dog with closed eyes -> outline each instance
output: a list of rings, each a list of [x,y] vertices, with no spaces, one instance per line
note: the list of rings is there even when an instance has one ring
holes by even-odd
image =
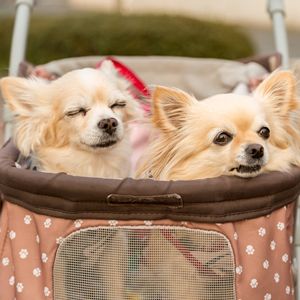
[[[292,73],[288,71],[276,71],[264,80],[252,96],[229,94],[218,95],[199,101],[182,91],[159,86],[155,88],[152,100],[153,109],[151,122],[154,128],[154,138],[144,155],[137,177],[141,178],[150,176],[157,180],[189,180],[218,177],[222,175],[237,176],[244,178],[251,178],[263,173],[278,171],[287,172],[292,164],[300,165],[300,130],[299,123],[300,115],[299,102],[296,97],[295,90],[295,81]]]
[[[77,176],[123,178],[131,175],[130,165],[131,145],[129,138],[129,123],[135,120],[141,120],[143,116],[138,104],[128,90],[128,82],[116,75],[117,71],[111,61],[105,60],[99,69],[84,69],[72,71],[53,81],[48,81],[36,78],[29,79],[12,77],[6,77],[1,80],[2,93],[13,116],[13,131],[16,146],[24,157],[32,156],[34,165],[38,171],[54,173],[63,172]],[[125,292],[122,273],[119,266],[123,264],[123,258],[119,252],[109,250],[108,255],[99,256],[107,262],[100,266],[90,265],[90,269],[98,267],[99,273],[104,274],[99,280],[111,288],[105,290],[105,299],[122,299]],[[123,241],[120,237],[121,233],[111,236],[107,244],[118,248]],[[65,287],[59,284],[59,288],[63,294]],[[79,269],[88,272],[77,262]],[[93,246],[101,248],[101,241]],[[67,276],[67,269],[60,276]]]
[[[70,72],[51,82],[36,78],[29,79],[12,77],[6,77],[1,80],[1,87],[3,95],[14,118],[14,134],[16,146],[24,157],[32,155],[36,166],[39,171],[55,173],[65,172],[71,175],[95,177],[123,178],[130,175],[130,165],[131,145],[129,139],[129,133],[128,124],[132,121],[142,117],[139,106],[127,89],[128,83],[117,76],[117,71],[111,61],[107,60],[102,63],[101,68],[97,70],[88,68]]]

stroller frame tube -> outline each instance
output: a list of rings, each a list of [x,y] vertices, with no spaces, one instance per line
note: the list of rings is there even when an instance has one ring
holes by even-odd
[[[282,0],[269,0],[268,3],[268,11],[273,22],[273,29],[275,42],[275,46],[276,50],[282,54],[282,68],[285,69],[289,69],[290,66],[289,61],[289,53],[287,36],[285,24],[284,20],[285,14],[285,9],[284,4]]]
[[[9,66],[9,76],[18,76],[19,64],[24,60],[26,55],[27,41],[28,32],[31,10],[35,3],[35,0],[17,0],[15,5],[16,9],[15,20],[13,34],[11,48]],[[11,125],[9,121],[9,110],[4,106],[3,115],[3,120],[5,124],[4,141],[5,142],[10,138],[12,134],[11,129]]]

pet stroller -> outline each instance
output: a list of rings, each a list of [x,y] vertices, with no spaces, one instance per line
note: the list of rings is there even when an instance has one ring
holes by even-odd
[[[294,166],[288,174],[277,172],[262,175],[252,180],[223,176],[217,178],[189,181],[155,181],[151,179],[111,179],[76,177],[64,173],[50,174],[16,168],[15,163],[20,153],[10,139],[0,151],[0,184],[2,205],[0,227],[0,299],[65,299],[162,299],[166,300],[183,299],[294,299],[296,293],[297,265],[293,264],[294,230],[298,196],[300,192],[300,168]],[[280,55],[276,54],[242,62],[208,59],[149,57],[119,57],[118,59],[135,71],[148,84],[172,85],[194,94],[199,99],[215,94],[228,92],[241,83],[248,81],[248,77],[272,70],[280,64]],[[96,65],[103,57],[86,57],[55,61],[45,65],[46,69],[59,75],[74,69]],[[28,12],[29,1],[19,1],[19,7]],[[288,57],[282,50],[285,63]]]

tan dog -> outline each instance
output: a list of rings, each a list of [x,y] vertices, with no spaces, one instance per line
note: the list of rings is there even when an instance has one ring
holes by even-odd
[[[250,178],[260,174],[275,171],[287,172],[292,164],[300,165],[299,152],[299,118],[300,114],[299,103],[295,95],[295,83],[292,73],[287,71],[277,71],[269,76],[258,88],[253,97],[231,94],[217,95],[202,101],[198,101],[182,91],[156,86],[153,97],[153,115],[151,121],[154,125],[156,135],[153,142],[145,153],[143,163],[136,177],[148,177],[150,171],[153,178],[159,180],[189,180],[226,175],[234,175],[246,178]]]
[[[117,178],[122,178],[130,175],[130,161],[131,147],[128,137],[128,122],[141,117],[138,105],[127,90],[127,83],[121,79],[117,77],[117,72],[111,61],[105,61],[99,70],[89,69],[75,70],[50,83],[43,80],[8,77],[1,80],[2,91],[9,108],[15,117],[14,126],[15,143],[22,155],[27,156],[33,153],[38,170],[51,173],[64,172],[72,175]]]
[[[161,87],[156,87],[152,99],[153,108],[151,121],[154,126],[154,135],[153,142],[145,153],[143,163],[137,175],[139,177],[152,177],[158,180],[189,180],[226,175],[233,175],[245,178],[251,178],[260,174],[275,171],[288,172],[291,164],[300,165],[299,152],[299,118],[300,114],[298,101],[295,95],[295,82],[291,72],[280,71],[271,75],[259,86],[253,97],[230,94],[214,96],[199,102],[195,99],[182,91]],[[189,251],[188,245],[202,244],[209,248],[212,236],[207,233],[207,238],[198,239],[194,233],[190,235],[178,228],[168,240],[160,229],[152,230],[148,248],[148,256],[152,258],[151,263],[152,270],[161,269],[161,280],[165,282],[166,287],[169,291],[170,299],[223,299],[225,294],[231,293],[230,299],[235,298],[234,268],[230,269],[229,265],[219,265],[220,270],[225,268],[228,275],[217,279],[199,272],[192,261],[200,250]],[[190,243],[182,249],[171,244],[172,239],[177,241],[190,239]],[[185,257],[187,252],[192,254],[190,258]],[[203,253],[202,257],[206,258],[209,253]],[[225,252],[224,257],[230,253],[229,249]]]

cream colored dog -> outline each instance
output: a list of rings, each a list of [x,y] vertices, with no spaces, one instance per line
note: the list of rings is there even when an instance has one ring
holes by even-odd
[[[153,178],[159,180],[189,180],[226,175],[235,175],[240,177],[249,178],[265,173],[275,171],[287,172],[292,164],[299,165],[300,161],[299,153],[300,135],[299,118],[300,114],[299,103],[295,95],[295,83],[292,73],[287,71],[277,71],[264,80],[253,96],[246,96],[231,94],[217,95],[202,101],[198,101],[182,91],[156,86],[153,97],[153,115],[151,121],[154,125],[155,138],[145,154],[143,163],[137,175],[139,177],[149,177],[149,170]]]
[[[14,116],[14,133],[16,145],[23,156],[33,155],[35,159],[38,170],[51,173],[64,172],[72,175],[117,178],[122,178],[130,175],[130,161],[131,147],[128,137],[128,122],[141,117],[138,105],[127,90],[127,83],[121,79],[117,77],[117,72],[111,61],[104,61],[99,70],[89,69],[76,70],[68,73],[53,82],[47,83],[43,80],[9,77],[1,79],[1,87],[5,99]]]
[[[216,177],[222,175],[233,175],[245,178],[251,178],[263,173],[278,171],[288,172],[292,164],[300,165],[299,136],[299,118],[300,114],[299,103],[295,95],[295,83],[292,73],[285,71],[278,71],[271,75],[259,86],[253,97],[232,94],[218,95],[202,101],[198,101],[182,91],[163,87],[156,87],[152,99],[153,108],[151,121],[154,127],[153,141],[144,155],[142,166],[138,172],[137,177],[144,178],[150,176],[157,180],[190,180]],[[209,234],[206,239],[198,241],[194,234],[189,236],[186,232],[178,230],[168,239],[163,236],[163,230],[152,231],[147,250],[152,270],[161,269],[161,281],[164,281],[171,299],[223,299],[225,294],[231,293],[230,299],[234,297],[235,291],[234,270],[228,269],[228,276],[217,279],[202,273],[185,257],[189,248],[178,249],[168,240],[187,240],[205,245],[209,248],[211,241]],[[207,257],[208,253],[203,252],[202,259]],[[191,255],[197,255],[197,251],[191,251]],[[225,268],[220,263],[219,268]]]

